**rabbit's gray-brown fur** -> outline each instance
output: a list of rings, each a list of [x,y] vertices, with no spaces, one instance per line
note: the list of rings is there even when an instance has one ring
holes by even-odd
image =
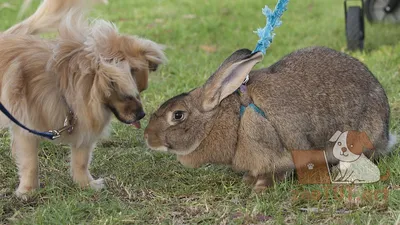
[[[145,131],[146,142],[150,148],[175,153],[182,164],[192,167],[198,167],[206,163],[228,164],[241,171],[248,171],[245,180],[256,183],[256,189],[267,187],[273,174],[280,175],[294,168],[290,150],[295,149],[326,149],[330,138],[336,131],[359,130],[366,131],[376,150],[375,155],[383,154],[389,150],[389,104],[383,88],[367,67],[357,60],[347,55],[325,47],[310,47],[293,52],[268,68],[252,71],[252,67],[262,59],[262,55],[245,49],[234,52],[220,67],[203,86],[171,99],[166,102],[153,114]],[[247,93],[254,103],[266,113],[266,119],[249,107],[240,119],[239,114],[240,105],[244,97],[234,93],[249,72],[250,78],[247,87]]]

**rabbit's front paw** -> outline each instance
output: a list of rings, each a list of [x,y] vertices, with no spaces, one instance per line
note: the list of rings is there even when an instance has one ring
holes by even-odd
[[[286,178],[286,172],[282,172],[280,173],[270,174],[268,173],[257,176],[255,183],[254,188],[253,188],[255,192],[259,193],[264,191],[268,188],[272,187],[276,181],[278,183],[282,181]]]
[[[253,185],[257,180],[257,178],[253,176],[248,173],[246,173],[244,174],[242,179],[245,184],[249,185]]]
[[[268,188],[273,186],[274,183],[273,178],[272,176],[265,174],[261,175],[259,175],[256,179],[255,185],[254,185],[253,189],[256,193],[260,193],[264,191]]]
[[[253,186],[253,190],[257,193],[261,193],[263,192],[270,187],[273,186],[273,183],[266,179],[258,179],[254,187]]]
[[[177,158],[180,163],[184,166],[190,168],[199,168],[201,165],[200,164],[195,161],[197,160],[193,160],[193,158],[187,155],[178,155]]]

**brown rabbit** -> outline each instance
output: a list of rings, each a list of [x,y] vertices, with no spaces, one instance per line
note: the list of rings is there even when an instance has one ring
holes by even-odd
[[[361,130],[366,132],[380,154],[387,152],[389,148],[389,104],[383,88],[367,67],[357,60],[347,55],[325,47],[310,47],[293,52],[268,68],[252,71],[253,66],[264,58],[261,53],[252,53],[246,49],[237,50],[227,59],[222,64],[204,85],[189,92],[177,96],[167,101],[153,114],[145,131],[145,141],[151,149],[175,153],[182,164],[189,167],[198,167],[206,163],[212,163],[232,165],[234,169],[248,172],[243,179],[255,183],[255,190],[261,190],[270,185],[273,179],[282,178],[283,174],[295,168],[289,149],[325,149],[331,136],[338,130]],[[248,104],[250,99],[265,115],[248,106],[240,117],[240,106]],[[249,74],[249,80],[247,84],[247,91],[240,95],[236,91],[241,85],[247,74]]]

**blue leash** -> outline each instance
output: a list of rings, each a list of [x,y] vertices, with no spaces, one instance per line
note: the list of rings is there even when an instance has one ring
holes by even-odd
[[[275,35],[273,31],[275,27],[279,27],[282,23],[280,19],[282,15],[287,9],[287,5],[290,0],[278,0],[278,1],[273,12],[266,6],[262,9],[262,13],[266,16],[266,24],[264,28],[260,28],[254,33],[257,33],[260,39],[259,39],[255,48],[252,53],[261,52],[264,56],[266,53],[266,49],[268,49],[271,43],[273,38]],[[240,105],[240,117],[242,117],[247,107],[252,108],[256,112],[265,118],[267,118],[265,113],[258,107],[254,103],[250,103],[248,106]],[[245,80],[241,86],[245,86],[249,79],[248,74]],[[244,91],[245,92],[247,88],[239,88],[238,90],[239,94]]]
[[[22,124],[15,118],[11,115],[9,111],[6,109],[2,103],[0,103],[0,109],[9,119],[22,128],[28,131],[33,134],[46,138],[53,140],[59,137],[60,134],[56,131],[41,132],[34,130],[30,129]]]
[[[279,27],[282,23],[281,19],[280,19],[283,14],[287,9],[287,5],[289,1],[290,0],[278,0],[278,1],[273,12],[268,6],[266,6],[262,9],[262,13],[266,16],[266,24],[264,28],[260,28],[255,31],[259,37],[261,39],[259,39],[255,48],[253,51],[253,53],[261,51],[264,56],[266,53],[266,48],[267,50],[272,42],[272,40],[275,35],[275,33],[273,33],[274,29],[274,28]]]

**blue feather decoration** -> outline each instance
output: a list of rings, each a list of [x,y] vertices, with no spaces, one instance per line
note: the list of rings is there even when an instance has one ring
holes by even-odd
[[[284,11],[286,11],[289,0],[278,0],[278,2],[273,12],[266,5],[264,9],[263,7],[262,13],[266,16],[266,25],[264,28],[260,28],[255,31],[258,35],[260,39],[258,41],[256,47],[253,51],[254,54],[254,52],[258,52],[260,51],[265,55],[266,51],[272,42],[272,40],[275,35],[273,31],[275,27],[279,27],[282,23],[280,19]]]

